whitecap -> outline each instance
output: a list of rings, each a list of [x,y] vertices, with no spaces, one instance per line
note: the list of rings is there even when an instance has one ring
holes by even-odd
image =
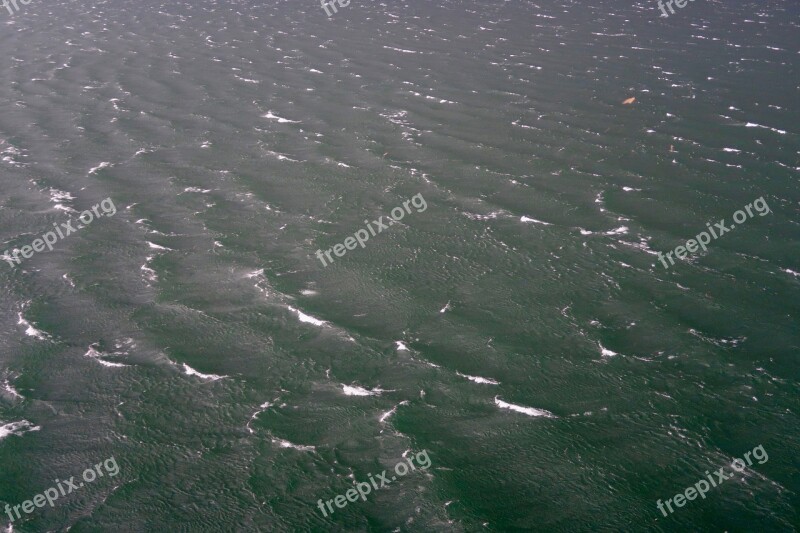
[[[78,212],[68,205],[64,205],[64,202],[74,200],[76,199],[68,192],[53,188],[50,188],[50,201],[55,204],[54,208],[60,210],[68,212]]]
[[[602,344],[598,343],[598,345],[601,351],[601,355],[604,357],[612,357],[620,354],[611,350],[609,350],[602,346]]]
[[[326,321],[320,320],[316,318],[306,314],[290,306],[289,305],[288,309],[297,314],[300,321],[322,327],[328,323]]]
[[[350,396],[372,396],[379,395],[385,391],[379,388],[369,390],[359,386],[350,386],[342,384],[344,394]]]
[[[496,385],[500,385],[500,382],[494,380],[489,378],[485,378],[477,376],[474,376],[463,374],[457,371],[456,373],[457,375],[468,379],[476,383],[483,384]]]
[[[202,379],[214,381],[222,379],[229,376],[223,376],[211,374],[203,374],[192,368],[183,362],[182,366],[185,374],[191,376],[196,376]]]
[[[147,265],[155,258],[152,256],[146,258],[146,263],[139,268],[145,273],[145,274],[148,281],[154,282],[158,280],[158,277],[156,271]]]
[[[409,348],[401,341],[395,341],[396,346],[398,351],[409,351]]]
[[[495,397],[494,401],[498,407],[522,413],[527,415],[536,417],[557,418],[554,414],[548,411],[530,407],[525,407],[505,402],[499,399],[499,397]]]
[[[399,406],[405,405],[409,405],[409,401],[402,401],[396,406],[390,410],[385,413],[383,413],[379,420],[381,423],[385,422],[388,418],[395,414]]]
[[[111,164],[110,162],[101,162],[99,165],[89,170],[88,175],[91,175],[105,168],[107,168],[112,165]]]
[[[14,398],[24,400],[24,398],[10,383],[8,379],[3,380],[3,389]]]
[[[315,446],[300,445],[294,444],[286,440],[282,439],[273,438],[272,441],[273,444],[276,444],[283,448],[288,448],[295,449],[301,451],[315,451]]]
[[[604,233],[604,235],[612,236],[613,235],[626,234],[629,230],[630,229],[626,226],[619,226],[621,227],[609,231]]]
[[[545,225],[552,225],[552,224],[535,219],[524,216],[520,217],[520,222],[528,222],[540,224]]]
[[[101,358],[105,355],[110,355],[97,351],[95,348],[96,345],[91,345],[83,356],[91,358],[104,366],[111,367],[125,367],[129,366],[129,365],[107,361]],[[113,355],[119,355],[118,353]]]
[[[384,45],[383,48],[401,52],[403,53],[416,54],[421,52],[416,51],[403,49],[387,46]]]
[[[452,309],[450,301],[448,301],[446,305],[438,312],[443,313],[444,313]]]
[[[0,426],[0,440],[12,435],[19,436],[25,433],[34,431],[38,431],[42,428],[40,426],[36,426],[26,420],[22,420],[17,422],[13,422]]]
[[[149,241],[147,241],[147,243],[151,249],[170,251],[172,250],[168,248],[160,245],[158,245]]]
[[[272,111],[268,111],[268,113],[262,116],[262,118],[266,118],[271,120],[275,120],[280,123],[300,123],[300,121],[295,121],[284,118],[278,116],[273,114]]]
[[[18,312],[18,324],[26,328],[26,335],[36,338],[39,340],[47,340],[51,337],[46,333],[37,329],[29,322],[25,320],[21,312]]]
[[[755,127],[760,128],[767,129],[774,132],[784,135],[787,133],[785,130],[782,130],[762,125],[755,123],[751,123],[749,122],[745,124],[745,127],[751,128]]]
[[[781,269],[782,271],[792,275],[796,277],[800,277],[800,273],[794,271],[789,269]]]
[[[256,270],[247,274],[246,275],[245,277],[249,279],[254,279],[252,278],[260,277],[264,275],[264,269],[262,268],[263,269]]]
[[[273,405],[271,402],[264,402],[259,408],[250,418],[246,426],[248,430],[251,434],[255,433],[249,425],[256,419],[258,415],[265,411]]]
[[[184,192],[192,192],[197,193],[206,194],[212,191],[211,189],[203,189],[195,187],[188,187],[184,189]]]
[[[266,153],[272,156],[281,161],[299,162],[299,161],[291,158],[283,154],[278,153],[278,152],[271,151],[267,151]]]

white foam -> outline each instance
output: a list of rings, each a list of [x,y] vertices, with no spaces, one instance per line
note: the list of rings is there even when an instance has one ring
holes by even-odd
[[[125,367],[130,366],[125,364],[106,361],[101,356],[108,355],[98,351],[95,349],[94,345],[91,345],[83,356],[91,358],[104,366],[111,367]]]
[[[284,154],[272,151],[266,151],[266,153],[272,156],[281,161],[299,162],[298,160],[290,158]]]
[[[67,212],[77,212],[73,208],[65,204],[62,202],[74,200],[76,199],[71,194],[71,193],[59,190],[54,188],[50,188],[50,201],[56,204],[53,208]]]
[[[13,397],[19,399],[24,399],[24,397],[20,394],[18,392],[10,383],[8,379],[3,380],[3,389]]]
[[[771,131],[784,135],[787,133],[786,131],[754,123],[747,122],[744,126],[749,128],[756,127],[770,130]]]
[[[535,219],[524,216],[522,216],[519,221],[524,223],[527,222],[540,224],[545,225],[552,225],[552,224]]]
[[[42,428],[39,426],[35,426],[27,420],[22,420],[17,422],[13,422],[0,426],[0,440],[12,435],[20,436],[25,433],[34,431],[38,431]]]
[[[158,245],[149,241],[147,241],[147,243],[151,249],[170,251],[172,250],[168,248],[163,246]]]
[[[283,448],[288,448],[295,449],[301,451],[315,451],[315,446],[297,445],[292,443],[286,440],[282,439],[273,438],[272,441],[273,444],[276,444]]]
[[[251,434],[255,433],[249,425],[256,419],[258,415],[265,411],[272,406],[272,402],[264,402],[260,407],[251,417],[246,427]]]
[[[378,388],[371,390],[366,389],[362,387],[356,386],[350,386],[342,384],[344,394],[350,396],[373,396],[380,395],[384,390]]]
[[[107,168],[112,165],[111,164],[110,162],[101,162],[99,165],[89,170],[88,175],[91,175],[105,168]]]
[[[192,368],[183,362],[182,366],[184,370],[184,373],[190,376],[196,376],[202,379],[213,381],[220,380],[229,376],[223,376],[211,374],[203,374]]]
[[[306,314],[290,306],[289,309],[297,314],[300,321],[322,327],[328,323],[326,321],[320,320],[316,318]]]
[[[452,309],[450,301],[448,301],[448,303],[438,312],[443,313],[444,313],[447,311]]]
[[[405,405],[409,405],[409,401],[402,401],[396,406],[382,415],[379,420],[381,423],[385,422],[388,418],[395,414],[399,406]]]
[[[409,351],[409,348],[401,341],[395,341],[396,346],[398,351]]]
[[[550,412],[545,410],[529,407],[525,407],[505,402],[499,399],[499,397],[495,397],[494,401],[498,407],[518,412],[535,417],[558,418]]]
[[[153,282],[158,280],[157,272],[148,266],[149,262],[155,258],[151,256],[146,259],[147,262],[139,268],[146,274],[147,280]]]
[[[500,385],[500,382],[494,380],[489,378],[485,378],[477,376],[472,376],[461,373],[457,371],[456,374],[460,376],[468,379],[476,383],[483,384],[496,385]]]
[[[25,319],[20,311],[18,314],[18,324],[26,328],[26,335],[33,337],[39,340],[47,340],[51,337],[46,333],[37,329],[29,322]]]
[[[626,234],[629,230],[630,229],[626,226],[619,226],[621,227],[609,231],[604,233],[604,235],[612,236],[613,235]]]
[[[383,48],[401,52],[403,53],[416,54],[421,52],[416,51],[403,49],[387,46],[384,45]]]
[[[601,355],[604,357],[612,357],[620,354],[611,350],[609,350],[602,346],[602,344],[598,343],[598,345],[601,350]]]
[[[275,120],[280,123],[300,123],[300,121],[295,121],[284,118],[278,116],[273,114],[272,111],[268,111],[268,113],[262,116],[262,118],[266,118],[271,120]]]
[[[213,190],[209,189],[203,189],[195,187],[188,187],[184,189],[184,192],[191,192],[205,194],[209,193]]]
[[[782,271],[790,274],[796,277],[800,277],[800,273],[794,271],[789,269],[781,269]]]

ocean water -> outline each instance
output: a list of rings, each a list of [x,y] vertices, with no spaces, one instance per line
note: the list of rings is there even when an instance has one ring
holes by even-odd
[[[797,531],[800,526],[800,326],[800,106],[800,4],[792,0],[695,1],[662,18],[655,1],[569,0],[352,1],[329,18],[318,2],[233,0],[68,2],[33,0],[12,14],[0,7],[0,252],[22,247],[108,198],[116,209],[15,266],[0,260],[0,523],[7,532],[184,531]],[[120,469],[11,522],[4,511],[113,456]],[[656,506],[761,445],[769,457],[666,516]],[[325,517],[317,505],[425,450],[431,462]],[[326,267],[317,257],[417,194],[426,204]],[[768,208],[666,269],[659,257],[760,198]]]

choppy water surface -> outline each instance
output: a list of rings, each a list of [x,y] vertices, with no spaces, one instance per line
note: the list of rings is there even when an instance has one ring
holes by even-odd
[[[13,531],[796,531],[798,517],[800,221],[799,6],[791,1],[694,2],[663,19],[655,3],[599,0],[352,2],[330,18],[315,1],[68,2],[34,0],[14,14],[0,13],[0,251],[21,247],[109,197],[117,209],[13,268],[0,261],[0,506],[19,504],[113,455],[121,470],[14,522]],[[655,501],[667,499],[761,444],[770,457],[664,518]],[[432,464],[325,517],[316,506],[425,449]],[[667,270],[657,258],[762,196],[769,208]],[[325,267],[316,257],[417,194],[427,205]]]

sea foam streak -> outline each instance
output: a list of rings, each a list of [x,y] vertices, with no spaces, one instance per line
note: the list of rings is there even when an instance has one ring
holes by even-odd
[[[545,225],[551,225],[553,224],[545,222],[525,216],[522,216],[519,221],[525,223],[527,222]]]
[[[0,426],[0,441],[11,435],[19,436],[25,433],[34,431],[38,431],[42,428],[39,426],[35,426],[27,420],[22,420],[17,422],[13,422]]]
[[[273,114],[271,111],[267,111],[269,112],[261,117],[266,118],[271,120],[275,120],[280,123],[300,123],[300,121],[288,120],[290,119],[283,118]]]
[[[297,314],[300,321],[312,324],[320,327],[325,326],[326,322],[315,318],[300,311],[290,306],[288,308],[293,312]]]
[[[29,322],[25,319],[20,311],[18,314],[18,325],[21,325],[26,328],[26,335],[36,338],[39,340],[49,340],[49,335],[42,331],[37,329]]]
[[[501,383],[492,379],[475,376],[468,375],[460,373],[461,372],[456,372],[457,375],[468,379],[476,383],[482,384],[499,385]]]
[[[204,374],[192,368],[183,362],[182,366],[185,374],[192,376],[196,376],[202,379],[207,380],[214,381],[229,377],[224,375]]]
[[[383,392],[388,392],[378,388],[371,390],[366,389],[362,387],[356,386],[350,386],[342,384],[344,394],[350,396],[370,396],[379,395]]]
[[[409,404],[409,401],[402,401],[396,406],[382,415],[379,420],[381,423],[385,422],[388,418],[395,414],[397,410],[400,406],[407,405]]]
[[[20,394],[18,392],[10,383],[8,379],[3,380],[3,390],[10,394],[13,398],[20,399],[24,400],[24,397]]]
[[[110,354],[105,354],[96,350],[95,347],[97,345],[91,345],[83,356],[91,358],[104,366],[111,367],[125,367],[130,366],[125,364],[112,362],[102,359],[102,357]]]
[[[535,417],[557,418],[555,415],[548,411],[534,408],[521,406],[505,402],[499,399],[499,397],[495,397],[494,401],[498,407],[518,412]]]
[[[251,434],[255,433],[253,429],[250,426],[253,421],[257,418],[259,414],[266,411],[268,408],[272,406],[272,402],[264,402],[260,407],[251,417],[246,426],[248,430]]]
[[[300,445],[294,444],[288,441],[283,439],[273,438],[272,441],[273,444],[276,444],[283,448],[288,448],[295,449],[301,451],[315,451],[315,446]]]

